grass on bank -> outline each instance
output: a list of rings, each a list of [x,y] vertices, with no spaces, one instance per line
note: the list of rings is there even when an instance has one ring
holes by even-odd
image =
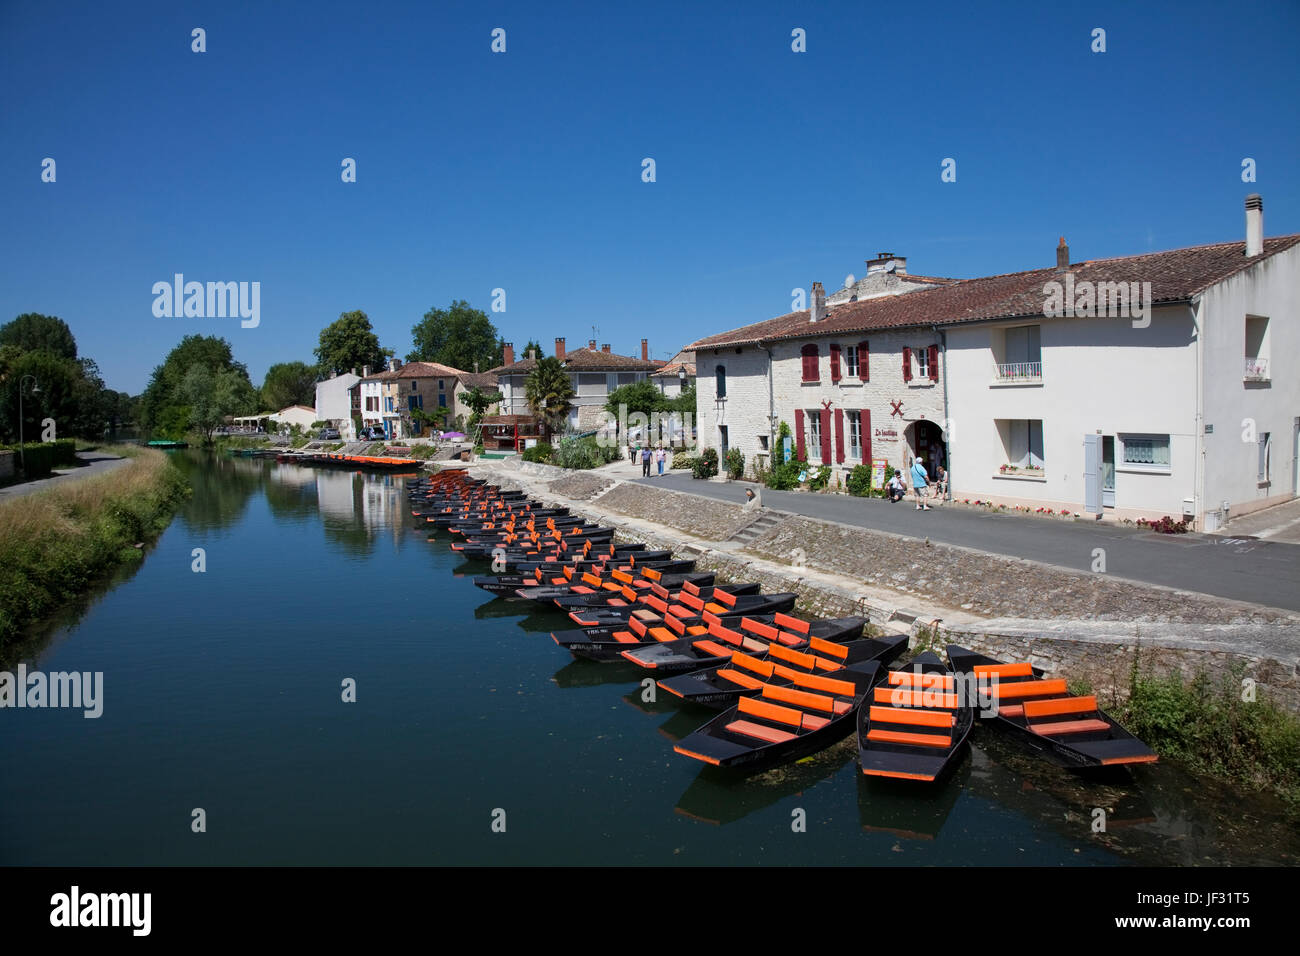
[[[167,526],[178,503],[190,492],[184,478],[161,451],[136,446],[107,446],[104,450],[133,460],[111,472],[80,478],[71,478],[50,488],[0,503],[0,644],[65,601],[92,588],[98,580],[115,568],[141,560],[142,551],[134,545],[150,540]]]
[[[1162,676],[1141,672],[1136,658],[1130,676],[1129,696],[1114,715],[1130,731],[1163,757],[1172,759],[1195,772],[1208,774],[1273,793],[1282,799],[1292,813],[1300,813],[1300,717],[1252,693],[1242,680],[1244,667],[1216,682],[1203,672],[1188,682],[1178,674]]]

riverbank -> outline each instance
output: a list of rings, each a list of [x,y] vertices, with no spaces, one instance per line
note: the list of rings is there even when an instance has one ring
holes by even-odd
[[[568,472],[541,464],[476,466],[472,473],[619,529],[618,537],[694,558],[700,570],[713,570],[728,581],[758,581],[766,591],[796,591],[799,611],[814,616],[866,615],[878,628],[910,633],[913,651],[956,643],[1004,660],[1025,660],[1098,696],[1114,714],[1162,755],[1196,772],[1275,793],[1295,813],[1300,809],[1300,684],[1295,662],[1300,642],[1300,618],[1294,612],[1057,567],[781,512],[746,513],[742,506],[639,482],[611,481],[589,472]]]
[[[117,569],[140,561],[144,546],[168,525],[177,506],[189,492],[185,481],[164,452],[136,446],[110,446],[102,450],[129,459],[128,463],[109,473],[86,476],[0,504],[0,651],[18,634],[64,602],[93,588],[103,577]]]

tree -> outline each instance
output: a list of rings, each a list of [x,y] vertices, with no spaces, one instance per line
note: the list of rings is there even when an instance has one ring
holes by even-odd
[[[187,370],[178,388],[177,397],[189,410],[189,426],[201,432],[206,442],[211,442],[212,432],[223,423],[226,417],[249,413],[256,411],[257,396],[246,376],[232,369],[220,368],[215,371],[204,365],[196,363]]]
[[[59,318],[35,313],[25,313],[0,328],[0,346],[13,345],[26,352],[35,351],[45,351],[71,361],[77,359],[77,346],[69,326]]]
[[[245,365],[234,360],[230,344],[222,338],[191,335],[183,338],[154,371],[148,386],[139,400],[138,417],[141,425],[152,432],[176,438],[181,437],[189,425],[192,409],[180,386],[192,366],[201,365],[213,373],[223,369],[231,371],[252,389]]]
[[[24,352],[11,362],[0,398],[0,424],[7,442],[16,442],[19,437],[19,404],[22,408],[22,436],[25,442],[39,441],[42,421],[47,418],[54,419],[57,437],[75,436],[80,370],[76,363],[49,351],[37,350]],[[22,381],[28,375],[32,375],[39,390],[34,392],[32,380]],[[20,404],[19,387],[23,390]]]
[[[465,300],[455,300],[447,310],[433,308],[412,328],[413,348],[407,357],[407,361],[429,361],[443,364],[465,371],[474,371],[476,361],[479,369],[484,370],[502,365],[503,344],[494,325],[483,311],[472,308]]]
[[[479,386],[475,386],[463,395],[462,401],[473,411],[467,426],[471,432],[481,419],[484,412],[492,405],[501,399],[498,393],[485,393]]]
[[[382,369],[385,364],[386,356],[366,314],[361,310],[342,313],[339,319],[321,331],[318,346],[315,350],[319,369],[326,374],[330,372],[345,373],[354,368],[360,371],[365,365],[376,371]]]
[[[534,357],[541,360],[546,354],[540,344],[536,340],[530,339],[521,352],[516,352],[517,360],[527,356],[530,349],[534,351]]]
[[[617,418],[625,404],[628,414],[638,412],[648,415],[667,410],[667,401],[657,387],[647,379],[619,387],[609,393],[605,407],[608,412]]]
[[[561,431],[570,409],[574,392],[569,376],[558,359],[553,356],[540,360],[525,380],[525,397],[534,413],[546,419],[552,433]]]
[[[298,361],[274,364],[268,368],[261,390],[262,402],[266,409],[276,410],[297,404],[314,407],[315,403],[315,388],[319,373],[318,367]]]

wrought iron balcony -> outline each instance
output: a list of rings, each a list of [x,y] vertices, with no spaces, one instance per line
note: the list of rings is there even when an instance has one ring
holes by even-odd
[[[1041,383],[1042,379],[1041,361],[1037,362],[1001,363],[996,366],[996,382],[1001,383]]]

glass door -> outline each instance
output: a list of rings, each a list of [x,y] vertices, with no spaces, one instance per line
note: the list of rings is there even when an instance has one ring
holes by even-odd
[[[1100,473],[1102,496],[1102,506],[1114,508],[1115,504],[1115,436],[1102,436],[1102,457]]]

